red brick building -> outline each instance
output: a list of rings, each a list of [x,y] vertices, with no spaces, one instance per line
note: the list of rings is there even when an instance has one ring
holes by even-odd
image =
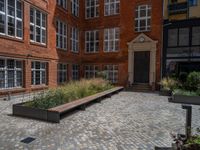
[[[57,86],[61,83],[82,78],[83,77],[90,78],[95,76],[98,71],[105,71],[107,78],[112,82],[119,85],[131,85],[135,83],[144,83],[151,86],[154,91],[156,83],[160,80],[161,61],[160,58],[162,34],[162,0],[56,0],[0,0],[0,7],[0,91],[2,95],[9,91],[14,92],[28,92]]]

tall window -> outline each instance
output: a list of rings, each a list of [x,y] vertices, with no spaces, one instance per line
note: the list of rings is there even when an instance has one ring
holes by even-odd
[[[114,52],[119,50],[119,44],[120,36],[120,32],[119,28],[111,28],[109,29],[105,29],[104,32],[104,51],[107,52]]]
[[[62,7],[62,8],[67,9],[67,0],[57,0],[57,4]]]
[[[66,50],[67,48],[67,25],[65,23],[58,20],[56,23],[56,32],[57,30],[56,37],[56,44],[57,48],[63,49]]]
[[[140,32],[149,31],[151,27],[151,6],[147,5],[141,5],[136,8],[135,21],[135,30],[136,32]]]
[[[95,30],[93,31],[86,31],[85,34],[85,50],[87,53],[91,53],[98,52],[99,50],[99,31]]]
[[[119,14],[120,8],[120,0],[105,0],[104,3],[105,3],[104,6],[104,12],[105,10],[104,15],[107,16]]]
[[[200,26],[196,26],[192,28],[192,45],[196,45],[200,46]]]
[[[0,34],[18,38],[21,39],[22,39],[23,35],[23,8],[21,0],[0,0]]]
[[[22,61],[19,60],[9,59],[0,58],[0,89],[16,88],[21,87],[22,87],[23,77],[23,65]]]
[[[86,0],[86,18],[92,18],[100,16],[99,15],[99,0]]]
[[[72,79],[75,80],[79,80],[79,65],[75,64],[73,64],[72,67]]]
[[[98,66],[94,65],[87,65],[84,67],[85,73],[85,78],[90,79],[91,78],[95,78],[97,75],[99,69]]]
[[[113,83],[117,83],[118,81],[118,66],[116,65],[106,65],[104,68],[106,74],[106,78],[111,82]]]
[[[46,14],[42,12],[41,11],[34,8],[30,8],[30,38],[31,42],[34,42],[42,44],[46,44],[46,31],[47,33],[46,24]]]
[[[74,16],[78,17],[79,15],[79,0],[71,0],[71,11]]]
[[[45,62],[41,62],[36,61],[32,62],[32,70],[31,68],[32,74],[32,85],[39,85],[46,84],[46,75],[47,77],[46,70],[46,64]]]
[[[77,53],[79,50],[79,33],[78,28],[72,27],[71,30],[71,51]]]
[[[67,65],[65,64],[58,64],[58,83],[65,83],[67,80]]]

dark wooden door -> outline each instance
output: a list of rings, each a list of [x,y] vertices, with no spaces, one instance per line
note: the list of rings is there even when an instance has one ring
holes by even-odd
[[[149,79],[150,63],[150,52],[146,51],[142,52],[135,52],[134,55],[134,82],[137,83],[149,83]]]

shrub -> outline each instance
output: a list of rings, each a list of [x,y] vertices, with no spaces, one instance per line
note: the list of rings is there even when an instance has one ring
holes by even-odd
[[[200,85],[200,72],[192,72],[188,75],[186,83],[186,87],[184,87],[188,90],[193,91],[197,91]]]
[[[197,95],[199,94],[193,91],[189,91],[181,89],[175,89],[173,92],[173,94],[179,95],[192,96],[200,96],[200,95]]]
[[[175,79],[167,77],[163,78],[160,82],[160,84],[164,90],[174,90],[178,85],[178,81],[175,80]]]
[[[37,96],[33,98],[33,101],[24,104],[27,105],[25,106],[43,109],[47,109],[73,101],[81,98],[95,94],[112,88],[113,87],[108,81],[98,78],[100,79],[94,79],[86,80],[84,79],[80,81],[71,82],[67,84],[62,86],[55,89],[51,89],[44,93]]]

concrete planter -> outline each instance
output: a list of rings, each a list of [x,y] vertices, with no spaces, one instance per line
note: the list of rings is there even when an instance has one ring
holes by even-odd
[[[196,105],[200,105],[200,96],[192,96],[178,95],[174,94],[176,95],[173,95],[170,99],[169,97],[169,102],[176,103],[189,104]]]
[[[13,107],[13,115],[36,119],[45,121],[50,122],[59,123],[61,118],[61,114],[65,113],[75,108],[84,106],[90,102],[110,96],[119,92],[125,88],[121,87],[116,87],[118,88],[113,88],[113,89],[98,93],[94,95],[80,99],[81,100],[76,100],[72,102],[68,103],[48,109],[39,109],[25,106],[24,104],[27,102],[23,103],[14,104]],[[59,110],[55,108],[62,107],[60,108],[64,107],[64,109],[66,105],[70,105],[72,106],[70,109],[68,108],[62,112]],[[86,99],[89,99],[89,101],[86,101]],[[105,93],[107,94],[104,94]]]

